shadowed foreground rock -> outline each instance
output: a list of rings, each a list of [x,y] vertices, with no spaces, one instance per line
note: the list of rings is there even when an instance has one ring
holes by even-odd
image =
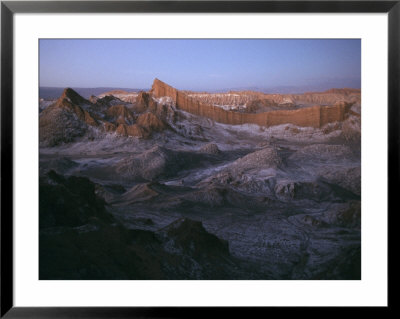
[[[207,232],[200,222],[185,219],[179,220],[157,232],[125,228],[107,211],[102,200],[94,194],[95,185],[87,179],[73,177],[65,178],[52,171],[40,180],[40,210],[39,261],[39,279],[184,279],[228,279],[237,275],[237,263],[229,254],[228,243]]]

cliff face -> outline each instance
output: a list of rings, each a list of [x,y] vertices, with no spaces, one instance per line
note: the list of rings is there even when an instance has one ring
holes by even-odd
[[[255,114],[249,113],[243,113],[228,111],[216,106],[202,102],[176,89],[155,78],[152,88],[151,93],[157,98],[168,96],[176,103],[177,108],[193,114],[206,117],[221,123],[235,125],[248,123],[253,124],[257,124],[261,126],[271,126],[290,123],[298,126],[313,127],[318,128],[328,123],[338,121],[343,121],[352,104],[348,102],[337,103],[332,106],[315,106],[292,110],[279,110]],[[310,101],[314,101],[313,92],[302,98]],[[290,96],[296,100],[303,95],[296,96]],[[318,95],[327,95],[322,93]],[[314,99],[320,100],[318,97]],[[329,94],[329,99],[332,99]],[[284,99],[284,96],[279,99]]]
[[[178,90],[170,86],[156,78],[153,83],[151,91],[153,95],[154,96],[158,98],[160,97],[167,96],[171,97],[175,103],[177,100],[177,96]]]

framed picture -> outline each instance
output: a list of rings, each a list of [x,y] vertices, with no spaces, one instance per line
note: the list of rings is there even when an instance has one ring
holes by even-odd
[[[228,312],[269,311],[269,307],[383,307],[388,310],[388,218],[399,176],[398,123],[399,90],[400,4],[396,1],[1,1],[1,25],[1,317],[187,317]]]

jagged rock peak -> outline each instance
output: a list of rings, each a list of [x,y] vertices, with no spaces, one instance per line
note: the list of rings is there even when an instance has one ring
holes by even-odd
[[[91,102],[87,100],[80,95],[74,90],[70,88],[65,88],[62,94],[59,99],[59,101],[65,100],[65,99],[69,101],[74,104],[78,105],[91,104]]]
[[[154,131],[160,131],[165,130],[166,126],[157,116],[152,113],[149,113],[151,112],[140,115],[137,119],[137,124],[149,130]]]
[[[136,103],[137,105],[146,106],[147,108],[150,98],[150,94],[148,92],[140,91],[136,99]]]
[[[161,85],[169,86],[166,82],[162,81],[157,78],[155,78],[152,85],[152,88],[156,86]]]
[[[151,94],[148,92],[140,91],[137,96],[135,106],[134,108],[136,112],[141,113],[148,111],[149,109],[151,110],[156,108],[156,103],[152,98]]]

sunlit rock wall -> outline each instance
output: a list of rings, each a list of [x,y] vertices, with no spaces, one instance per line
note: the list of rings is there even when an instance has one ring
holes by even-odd
[[[278,110],[255,114],[247,113],[242,113],[224,110],[220,107],[204,103],[197,100],[157,79],[155,79],[151,92],[157,98],[165,96],[171,97],[176,104],[177,108],[193,114],[206,117],[218,122],[231,125],[246,124],[257,124],[263,126],[271,126],[283,124],[293,124],[298,126],[318,128],[328,123],[338,121],[344,121],[346,112],[350,109],[352,103],[345,102],[337,103],[332,106],[319,106],[319,105],[292,110]],[[332,98],[328,96],[324,101],[328,100],[333,103],[337,101],[338,97]],[[314,101],[311,97],[313,92],[304,97],[307,101]],[[315,100],[322,100],[319,94]],[[296,99],[301,99],[299,94]]]

